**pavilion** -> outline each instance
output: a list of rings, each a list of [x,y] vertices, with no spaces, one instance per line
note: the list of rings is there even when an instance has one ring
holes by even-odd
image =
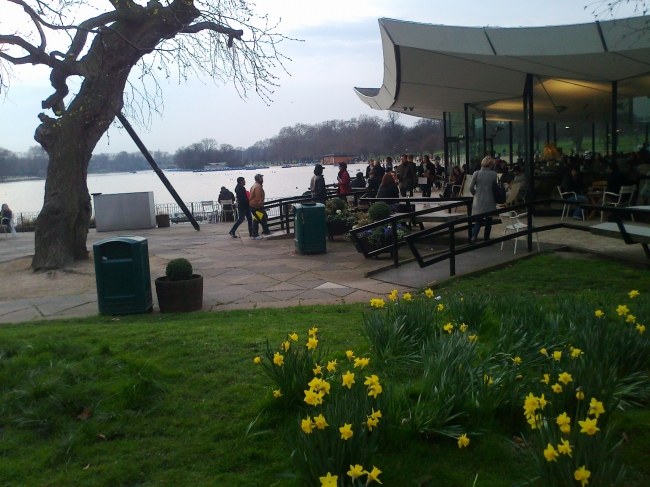
[[[555,143],[566,152],[601,152],[615,162],[618,153],[637,150],[648,141],[650,112],[650,15],[619,20],[599,21],[588,24],[524,28],[458,27],[379,19],[384,61],[384,78],[381,88],[354,88],[359,98],[373,109],[394,111],[416,116],[443,120],[445,162],[453,164],[469,163],[470,173],[474,164],[500,144],[503,153],[519,155],[534,188],[535,158],[542,150],[540,142]]]

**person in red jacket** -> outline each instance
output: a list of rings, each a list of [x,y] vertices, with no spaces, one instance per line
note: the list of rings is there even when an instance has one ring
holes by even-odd
[[[350,176],[347,170],[347,165],[344,161],[338,164],[339,168],[339,172],[337,178],[338,194],[342,195],[351,194]]]

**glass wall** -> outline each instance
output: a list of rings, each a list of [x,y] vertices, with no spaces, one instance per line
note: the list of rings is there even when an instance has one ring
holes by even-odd
[[[617,111],[617,153],[624,154],[639,151],[648,141],[650,118],[650,74],[618,82]]]

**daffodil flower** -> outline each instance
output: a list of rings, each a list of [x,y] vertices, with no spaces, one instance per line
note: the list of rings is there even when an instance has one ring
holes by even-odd
[[[301,429],[307,434],[311,434],[313,430],[316,426],[314,422],[311,420],[310,416],[307,416],[307,418],[302,420],[301,423]]]
[[[591,399],[589,412],[588,413],[589,415],[593,415],[597,418],[606,411],[604,410],[603,406],[603,403],[598,401],[594,398],[592,397]]]
[[[434,296],[434,292],[429,288],[425,290],[424,293],[428,298],[432,298]]]
[[[454,326],[452,323],[448,323],[443,327],[444,331],[448,332],[450,334],[452,333]]]
[[[283,342],[282,343],[282,348],[285,352],[289,351],[291,342],[289,341],[285,341]]]
[[[363,466],[359,465],[350,465],[350,469],[347,473],[347,475],[351,477],[353,481],[357,478],[368,473],[368,472],[363,469]]]
[[[520,366],[522,362],[522,360],[519,356],[512,358],[511,359],[515,365]]]
[[[331,372],[335,371],[337,366],[338,365],[336,360],[332,360],[334,361],[328,361],[327,368],[328,371]]]
[[[282,396],[282,394],[280,390],[278,389],[279,390],[274,390],[273,392],[273,396],[276,398],[278,398]]]
[[[616,311],[619,316],[623,316],[628,314],[629,313],[629,309],[624,305],[619,305],[616,310]]]
[[[354,358],[354,352],[351,350],[347,350],[346,353],[346,357],[350,360]]]
[[[379,385],[379,379],[377,375],[371,375],[370,377],[366,376],[366,380],[364,383],[364,385],[370,386],[375,385]]]
[[[364,358],[355,358],[354,361],[354,368],[360,367],[363,369],[367,364],[368,366],[369,362],[370,359],[366,357],[362,357]]]
[[[571,452],[572,454],[572,448],[571,450],[570,444],[568,440],[561,439],[561,444],[558,445],[558,451],[559,453],[569,455],[567,456],[572,457]]]
[[[314,375],[322,375],[322,366],[318,365],[317,364],[313,370]]]
[[[628,314],[626,318],[626,322],[630,323],[634,323],[636,321],[636,317],[634,315]]]
[[[492,377],[491,377],[486,374],[484,376],[484,382],[488,384],[487,385],[488,387],[492,385],[493,385],[494,382]]]
[[[560,361],[562,356],[562,352],[560,351],[554,351],[553,353],[553,357],[555,360],[556,361]]]
[[[570,432],[570,422],[571,420],[569,416],[565,412],[563,413],[557,417],[556,422],[560,427],[560,430],[565,434],[569,434]]]
[[[367,426],[369,431],[372,431],[373,427],[377,427],[379,420],[368,415],[366,424]]]
[[[343,440],[347,440],[353,436],[352,425],[350,424],[345,423],[344,426],[339,428],[340,434],[341,432],[341,437]]]
[[[573,382],[572,375],[566,372],[562,372],[564,373],[559,374],[558,380],[566,385],[568,385],[569,382]]]
[[[577,390],[576,394],[576,398],[579,400],[584,400],[584,392],[580,391],[582,390]]]
[[[261,364],[261,358],[258,356],[253,359],[253,362],[256,364]]]
[[[579,421],[578,423],[581,427],[581,433],[586,433],[590,436],[595,435],[600,429],[596,426],[597,422],[596,418],[591,419],[586,417],[585,421]]]
[[[557,393],[561,393],[562,391],[562,386],[557,383],[552,386],[552,388],[553,392]]]
[[[403,296],[402,296],[405,301],[411,301],[412,299],[412,297],[410,293],[404,293]]]
[[[571,355],[573,358],[577,358],[584,354],[581,349],[575,348],[574,347],[571,351]]]
[[[318,328],[314,327],[308,330],[308,335],[314,337],[316,337],[316,335],[318,332],[319,331]]]
[[[336,487],[338,486],[337,479],[338,481],[338,476],[333,476],[328,472],[326,476],[324,477],[319,477],[320,483],[321,481],[321,487]]]
[[[461,332],[465,333],[467,331],[468,327],[465,323],[462,323],[459,328]]]
[[[382,308],[385,306],[385,302],[383,299],[379,298],[372,298],[370,301],[371,308],[372,307]]]
[[[468,337],[469,341],[473,343],[477,343],[478,341],[478,335],[474,334],[475,335],[469,335]]]
[[[556,458],[560,455],[559,454],[549,442],[547,446],[547,447],[543,452],[544,456],[548,462],[552,461],[556,461],[557,462]]]
[[[582,486],[584,487],[588,482],[588,478],[590,477],[591,473],[590,471],[585,468],[587,467],[583,465],[583,466],[578,469],[574,472],[574,477],[576,481],[580,481]]]
[[[438,304],[437,306],[437,310],[439,311],[443,311],[444,309],[444,305],[442,304]]]
[[[548,357],[548,353],[546,349],[547,348],[542,348],[540,351],[540,353]]]
[[[315,417],[314,418],[314,423],[316,427],[320,430],[322,430],[326,427],[329,426],[326,421],[323,415],[321,414]]]
[[[368,396],[372,396],[376,399],[378,394],[382,393],[384,391],[383,390],[382,386],[378,384],[374,384],[369,387],[369,391]]]
[[[460,436],[458,440],[458,445],[459,449],[468,446],[470,442],[470,439],[465,435],[467,434],[464,434]]]
[[[640,294],[638,290],[633,290],[631,291],[630,291],[628,295],[629,295],[630,299],[632,299],[639,295]]]
[[[396,301],[398,296],[398,292],[397,289],[395,289],[388,295],[388,299],[391,301]]]
[[[544,374],[544,380],[543,378],[540,382],[544,383],[548,385],[550,382],[550,374]]]
[[[604,316],[604,312],[601,310],[597,310],[595,311],[595,315],[597,318],[601,318],[600,317]]]
[[[310,337],[307,342],[306,347],[311,350],[316,348],[318,344],[318,340],[316,338]]]
[[[371,417],[372,417],[376,419],[381,418],[382,416],[381,410],[379,410],[375,412],[374,409],[375,408],[372,408],[372,412]]]
[[[298,341],[299,338],[297,333],[293,333],[288,335],[291,340],[294,341]]]
[[[274,355],[273,362],[278,366],[282,366],[284,363],[284,359],[283,355],[278,352],[277,351]]]
[[[373,467],[372,471],[367,473],[367,479],[366,486],[371,483],[369,482],[375,481],[379,483],[379,484],[383,483],[378,479],[379,474],[383,472],[377,468],[373,466]]]
[[[347,373],[342,375],[342,386],[346,386],[350,389],[355,382],[354,378],[355,374],[350,372],[348,369]]]
[[[636,328],[639,332],[641,335],[646,331],[646,327],[643,325],[638,324],[637,323]]]

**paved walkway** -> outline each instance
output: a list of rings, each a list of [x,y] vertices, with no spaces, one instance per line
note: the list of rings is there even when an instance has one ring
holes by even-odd
[[[327,254],[303,256],[295,254],[293,238],[274,238],[269,240],[233,239],[227,234],[231,224],[205,224],[198,233],[190,225],[182,224],[166,229],[155,229],[131,232],[148,238],[152,280],[164,274],[165,265],[171,258],[186,257],[204,278],[204,310],[210,311],[319,304],[335,304],[363,302],[396,288],[403,293],[449,277],[449,265],[447,261],[422,269],[413,263],[404,265],[396,270],[391,269],[392,260],[387,256],[366,260],[351,244],[340,239],[327,243]],[[0,322],[16,322],[47,318],[61,318],[94,315],[98,313],[93,260],[77,263],[72,269],[34,274],[29,268],[34,246],[34,233],[26,233],[0,241]],[[539,234],[543,250],[566,245],[648,265],[640,245],[627,246],[622,241],[573,230],[561,229]],[[496,246],[457,256],[457,275],[508,262],[517,257],[512,254],[513,242],[506,242],[503,252]],[[109,232],[101,233],[91,230],[88,237],[88,248],[93,242],[126,232]],[[538,218],[535,225],[557,222],[558,218]],[[405,248],[400,251],[400,260],[411,258],[410,252]],[[493,236],[503,234],[503,225],[493,226]],[[522,240],[518,256],[528,255]],[[570,220],[574,223],[589,225],[597,222],[578,222]],[[430,247],[436,251],[444,247]]]

